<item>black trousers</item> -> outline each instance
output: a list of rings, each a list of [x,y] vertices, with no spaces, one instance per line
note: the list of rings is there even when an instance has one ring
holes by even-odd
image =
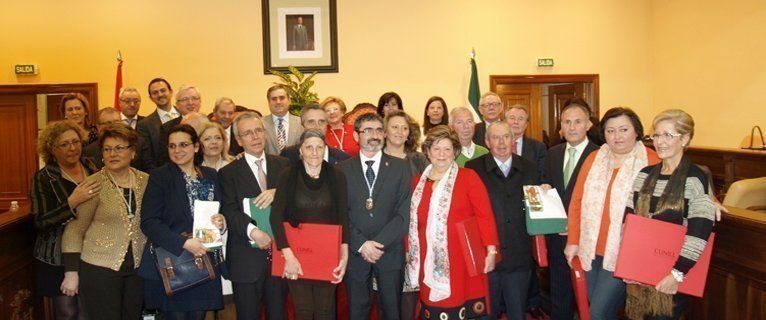
[[[333,309],[335,286],[331,286],[322,284],[314,284],[309,281],[299,281],[288,281],[288,285],[294,306],[296,320],[329,320],[334,319],[333,313]]]
[[[133,258],[127,259],[119,271],[115,271],[110,269],[81,262],[79,273],[79,289],[82,306],[87,320],[117,320],[121,319],[130,320],[140,318],[143,300],[143,280],[137,274],[133,266]],[[128,250],[129,256],[132,251]]]
[[[237,317],[238,320],[260,320],[261,311],[265,306],[266,320],[282,320],[286,319],[286,307],[285,303],[288,290],[285,280],[267,274],[263,278],[251,283],[237,282],[232,281],[233,293]]]
[[[345,282],[347,291],[350,319],[369,319],[369,313],[371,305],[372,281],[373,275],[377,280],[378,296],[377,307],[383,311],[383,319],[388,320],[396,320],[400,319],[400,301],[402,293],[402,270],[389,270],[381,271],[373,264],[370,272],[366,274],[351,273],[347,273]],[[351,259],[361,259],[361,257],[351,257]]]
[[[548,253],[550,284],[551,319],[556,320],[572,320],[574,317],[575,307],[574,294],[571,277],[571,271],[564,255],[564,249],[566,245],[567,237],[556,234],[548,234],[546,238]]]

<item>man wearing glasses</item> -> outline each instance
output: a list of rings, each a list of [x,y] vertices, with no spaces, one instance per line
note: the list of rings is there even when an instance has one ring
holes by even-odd
[[[168,132],[174,127],[182,123],[192,125],[196,129],[195,125],[200,115],[198,113],[201,106],[201,95],[198,89],[193,86],[183,85],[178,91],[176,95],[176,106],[181,116],[164,123],[160,128],[159,140],[160,152],[155,159],[154,163],[157,168],[169,161],[167,150],[167,140]]]
[[[121,118],[124,123],[134,129],[136,129],[138,121],[139,121],[145,118],[139,115],[138,114],[141,102],[141,98],[139,93],[136,88],[130,87],[124,87],[120,90],[119,97],[119,105],[121,112]]]
[[[110,107],[100,109],[98,113],[96,126],[99,132],[99,134],[109,125],[117,123],[124,123],[120,113],[117,109]],[[97,140],[84,147],[83,152],[83,156],[90,158],[95,166],[100,169],[104,166],[103,159],[103,155],[100,140]],[[148,147],[141,135],[139,136],[135,150],[142,151],[140,152],[136,152],[135,158],[131,161],[131,166],[141,171],[148,171],[149,164],[143,156],[147,151]]]
[[[487,129],[492,122],[502,120],[501,117],[503,113],[503,105],[500,96],[493,92],[490,91],[483,94],[480,100],[479,111],[482,116],[484,121],[476,124],[473,138],[473,142],[476,144],[486,148],[487,146],[485,141],[485,137]]]
[[[372,277],[376,277],[378,288],[378,308],[383,310],[383,319],[399,319],[400,311],[400,297],[402,290],[402,270],[404,259],[404,243],[403,238],[409,225],[410,187],[412,179],[408,162],[403,159],[392,157],[382,152],[384,137],[383,120],[376,112],[362,115],[356,119],[354,136],[359,142],[360,154],[337,164],[347,177],[349,224],[351,237],[349,247],[350,254],[345,281],[350,312],[350,319],[368,319],[371,302],[371,289]]]
[[[244,155],[238,159],[223,167],[219,172],[223,194],[222,213],[225,217],[230,230],[227,242],[227,257],[226,261],[232,283],[235,304],[237,312],[237,319],[260,319],[261,310],[265,307],[266,319],[271,320],[285,319],[285,302],[287,287],[285,280],[271,276],[271,237],[265,232],[260,230],[256,223],[245,214],[243,203],[244,198],[254,198],[253,204],[262,208],[270,206],[274,198],[276,184],[282,170],[289,166],[289,161],[282,157],[267,154],[265,150],[267,145],[267,135],[260,117],[253,112],[243,112],[236,117],[233,123],[233,135],[244,150]]]

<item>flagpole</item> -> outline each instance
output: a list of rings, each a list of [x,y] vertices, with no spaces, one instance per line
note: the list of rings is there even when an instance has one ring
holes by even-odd
[[[116,58],[118,63],[116,74],[115,88],[114,99],[114,106],[117,110],[121,110],[119,103],[119,95],[123,84],[122,73],[122,67],[123,61],[120,49],[118,50]]]

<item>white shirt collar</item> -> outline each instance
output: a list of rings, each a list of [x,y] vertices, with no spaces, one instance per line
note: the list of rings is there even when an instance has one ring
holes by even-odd
[[[360,159],[363,170],[363,171],[366,170],[367,166],[365,162],[370,160],[374,161],[373,166],[372,164],[373,171],[377,174],[380,164],[382,157],[383,151],[382,153],[382,150],[376,153],[373,157],[370,158],[366,157],[361,151],[359,154]]]
[[[474,142],[472,141],[470,141],[470,145],[466,147],[465,146],[461,148],[461,153],[466,157],[470,160],[473,156],[475,152],[476,146]]]
[[[577,150],[577,154],[579,155],[583,154],[584,150],[587,146],[589,142],[588,138],[586,137],[580,144],[576,146],[572,146],[569,142],[567,142],[565,151],[566,150],[569,150],[568,149],[573,147]]]
[[[493,156],[493,158],[496,163],[501,169],[501,172],[504,166],[510,170],[512,163],[513,156],[512,155],[504,162],[500,161],[499,159]]]
[[[258,157],[254,156],[246,152],[244,152],[245,159],[248,164],[249,165],[253,168],[256,168],[254,163],[258,160],[263,160],[262,165],[265,173],[266,171],[266,164],[265,149],[260,157]]]
[[[325,146],[324,153],[324,158],[323,156],[324,161],[328,162],[329,164],[329,148],[330,148],[329,146]]]
[[[176,110],[174,106],[171,106],[170,110],[166,111],[160,108],[157,108],[156,110],[159,116],[161,121],[163,124],[167,121],[165,119],[167,114],[168,115],[169,115],[171,119],[175,119],[176,117],[180,116],[180,113]]]

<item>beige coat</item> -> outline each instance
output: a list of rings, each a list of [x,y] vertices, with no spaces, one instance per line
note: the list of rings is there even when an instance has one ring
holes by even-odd
[[[85,181],[98,180],[101,184],[101,190],[99,195],[83,203],[77,207],[77,218],[68,223],[63,234],[62,253],[80,253],[80,259],[84,262],[118,271],[124,259],[128,247],[132,242],[132,252],[136,269],[140,265],[142,252],[147,239],[140,229],[142,199],[148,182],[148,174],[131,168],[136,178],[135,185],[136,212],[133,218],[128,217],[125,203],[120,190],[110,181],[105,168],[89,177]]]

